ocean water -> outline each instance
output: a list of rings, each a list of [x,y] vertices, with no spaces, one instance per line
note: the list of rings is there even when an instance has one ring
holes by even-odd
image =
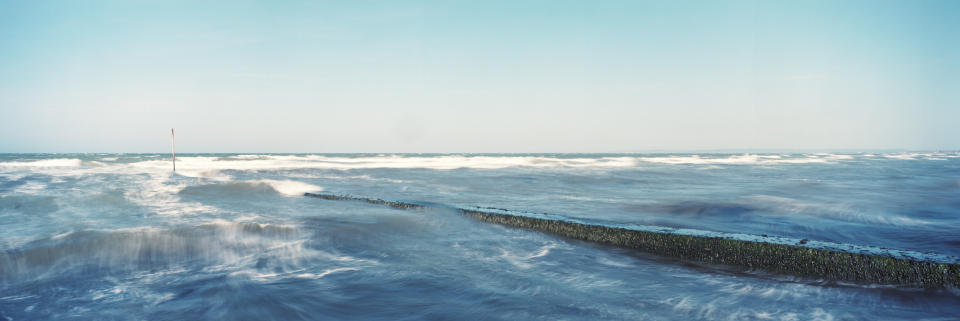
[[[408,319],[559,320],[960,320],[960,290],[912,288],[832,282],[680,261],[617,248],[471,220],[450,210],[405,211],[363,203],[302,197],[304,192],[319,192],[460,206],[486,206],[553,215],[606,224],[635,224],[797,238],[960,257],[960,152],[918,153],[782,154],[462,154],[451,155],[301,154],[276,155],[230,154],[179,155],[175,174],[167,154],[0,154],[0,320],[191,320],[195,319],[258,320],[404,320]]]

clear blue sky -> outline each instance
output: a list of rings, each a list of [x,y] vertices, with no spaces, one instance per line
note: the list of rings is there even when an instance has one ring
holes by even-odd
[[[960,149],[960,1],[340,1],[34,1],[0,0],[0,152],[163,152],[169,150],[169,128],[176,127],[179,152],[610,152],[659,150],[762,149]]]

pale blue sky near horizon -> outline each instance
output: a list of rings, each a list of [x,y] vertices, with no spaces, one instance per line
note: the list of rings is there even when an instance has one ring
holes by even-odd
[[[232,1],[0,1],[0,152],[163,152],[169,150],[169,129],[177,128],[177,152],[628,152],[654,150],[846,150],[869,149],[958,150],[960,141],[960,1]]]

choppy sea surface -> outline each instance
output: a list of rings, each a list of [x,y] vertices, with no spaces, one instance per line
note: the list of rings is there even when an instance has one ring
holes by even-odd
[[[483,319],[504,320],[960,320],[960,290],[909,288],[832,282],[672,260],[627,250],[475,221],[446,210],[405,211],[358,202],[321,200],[301,196],[307,191],[463,206],[489,206],[604,223],[648,225],[796,238],[960,256],[960,152],[927,152],[919,153],[775,154],[241,154],[178,155],[176,174],[168,154],[0,154],[0,320],[319,320]]]

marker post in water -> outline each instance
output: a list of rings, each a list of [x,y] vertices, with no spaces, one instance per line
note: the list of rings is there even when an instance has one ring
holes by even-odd
[[[171,136],[172,150],[172,154],[173,170],[175,173],[176,167],[175,146],[175,139],[174,130],[175,129],[171,128]]]

